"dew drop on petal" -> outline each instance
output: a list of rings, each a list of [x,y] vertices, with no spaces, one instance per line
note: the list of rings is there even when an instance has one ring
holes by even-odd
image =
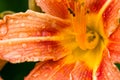
[[[13,23],[14,20],[12,19],[8,21],[11,23]]]
[[[21,23],[21,26],[25,26],[25,24],[23,23]]]
[[[12,42],[10,41],[7,43],[10,45],[12,45]]]
[[[118,14],[120,14],[120,8],[118,11]]]
[[[26,33],[20,33],[19,36],[19,38],[28,37],[28,34]]]
[[[71,73],[70,73],[69,77],[70,76],[69,80],[73,80],[73,77]]]
[[[44,36],[51,36],[51,34],[50,33],[46,31],[42,31],[41,35]]]
[[[26,17],[31,20],[33,18],[30,16]]]
[[[28,47],[27,46],[27,44],[23,43],[22,46],[24,48]]]
[[[36,61],[34,62],[39,61],[39,58],[35,57],[31,60],[34,61]]]
[[[32,76],[35,77],[36,77],[40,75],[40,74],[37,73]]]
[[[0,28],[0,36],[5,36],[3,35],[7,34],[7,27],[4,25],[3,24]]]
[[[110,73],[108,71],[107,75],[110,76]]]
[[[15,23],[19,23],[18,19],[17,21],[16,19]]]
[[[45,77],[49,76],[47,75],[49,74],[44,74]]]
[[[40,3],[40,0],[37,0],[38,3]]]
[[[20,58],[22,56],[20,55],[14,55],[14,58]],[[19,61],[18,60],[18,62],[19,62]]]

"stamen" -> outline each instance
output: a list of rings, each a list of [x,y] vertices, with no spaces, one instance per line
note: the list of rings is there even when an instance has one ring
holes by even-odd
[[[87,10],[89,14],[89,11],[88,11],[84,0],[77,0],[75,3],[75,17],[73,19],[74,32],[76,32],[76,41],[81,49],[84,50],[90,49],[94,49],[97,45],[99,41],[100,36],[99,36],[97,32],[93,31],[87,27],[88,23],[87,25],[87,18],[88,14],[87,16]],[[97,26],[96,24],[95,26]]]
[[[86,49],[84,41],[85,43],[86,39],[86,13],[85,15],[86,11],[86,7],[84,3],[83,5],[84,1],[80,2],[82,1],[78,0],[75,2],[75,17],[73,19],[73,27],[74,25],[73,29],[74,27],[74,32],[76,32],[76,40],[79,45],[80,48],[84,50]]]
[[[75,17],[75,14],[71,8],[68,8],[68,12],[69,10],[70,14],[74,15],[72,16]]]

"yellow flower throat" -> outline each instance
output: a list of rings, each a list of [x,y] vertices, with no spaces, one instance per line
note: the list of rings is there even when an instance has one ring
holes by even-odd
[[[67,64],[68,63],[81,61],[86,63],[91,69],[94,69],[94,73],[96,71],[101,61],[103,52],[107,45],[108,41],[108,40],[104,32],[104,31],[103,27],[104,28],[103,24],[102,15],[105,10],[111,1],[110,0],[106,1],[106,2],[103,6],[98,13],[87,13],[86,5],[84,4],[84,0],[83,1],[78,0],[74,2],[76,3],[75,4],[74,8],[75,6],[74,14],[72,18],[72,22],[75,35],[75,42],[78,44],[77,48],[76,48],[72,51],[72,55],[71,53],[66,59]],[[74,47],[74,44],[73,45]]]

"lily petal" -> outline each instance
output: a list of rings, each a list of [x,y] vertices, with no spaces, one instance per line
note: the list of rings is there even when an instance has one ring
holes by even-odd
[[[112,0],[108,7],[106,9],[103,14],[103,18],[104,28],[106,35],[109,36],[115,31],[119,24],[120,14],[120,0]]]
[[[86,0],[86,2],[90,11],[90,12],[97,13],[98,13],[106,1],[107,0]]]
[[[62,30],[69,26],[69,23],[68,23],[63,20],[56,17],[52,16],[48,14],[39,13],[29,10],[25,13],[18,13],[13,15],[9,15],[3,18],[5,19],[1,21],[0,26],[0,58],[14,63],[18,62],[31,61],[42,61],[50,59],[56,60],[59,59],[67,54],[68,54],[67,49],[62,45],[61,44],[61,39],[63,39],[59,36],[58,36]]]
[[[66,19],[67,17],[68,19],[69,13],[67,5],[67,0],[36,0],[37,5],[46,13],[56,16],[62,18]]]
[[[93,70],[88,67],[85,63],[81,62],[76,62],[76,63],[71,73],[72,79],[73,80],[92,80]],[[71,79],[70,78],[70,80],[71,80]]]
[[[102,60],[97,72],[97,74],[98,80],[119,80],[120,78],[120,72],[119,71],[112,61],[109,55],[109,53],[108,55],[106,51],[103,56],[103,60]]]
[[[87,67],[85,63],[79,62],[68,64],[64,63],[64,60],[60,60],[58,61],[48,61],[44,63],[41,62],[37,64],[37,65],[25,79],[26,80],[59,80],[57,79],[62,80],[92,80],[92,70]]]
[[[120,27],[119,25],[115,32],[111,35],[109,39],[110,39],[110,44],[108,46],[109,52],[110,50],[110,55],[112,59],[115,63],[120,63],[120,35],[119,37],[120,31]]]

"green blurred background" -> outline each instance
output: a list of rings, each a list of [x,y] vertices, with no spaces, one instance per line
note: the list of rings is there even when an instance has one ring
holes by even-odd
[[[19,12],[23,11],[23,12],[27,10],[28,8],[28,0],[0,0],[0,12],[7,10],[16,11],[14,12]]]
[[[6,65],[2,70],[1,72],[0,70],[0,74],[4,79],[5,80],[24,80],[24,78],[33,68],[35,64],[34,62],[27,63],[26,61],[26,63],[22,63],[16,64],[7,63]],[[2,12],[8,10],[16,12],[25,12],[28,8],[28,0],[0,0],[0,12]],[[120,64],[116,64],[119,68],[120,70]]]

